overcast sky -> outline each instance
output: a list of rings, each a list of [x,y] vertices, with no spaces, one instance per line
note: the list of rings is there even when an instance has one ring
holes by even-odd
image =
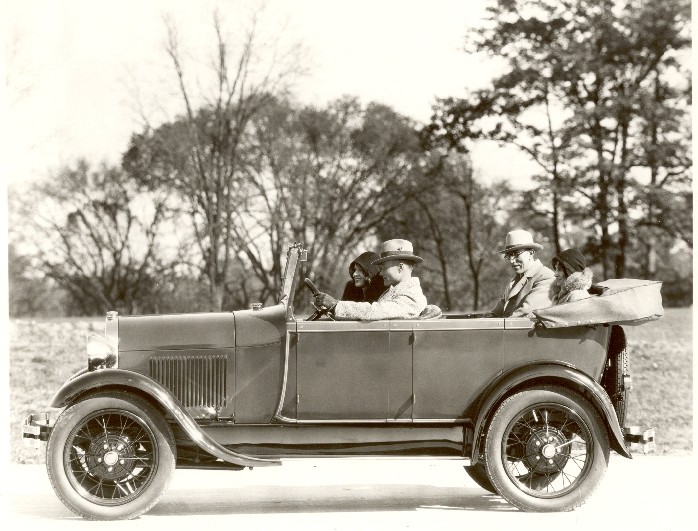
[[[195,55],[201,50],[210,53],[213,35],[211,20],[216,5],[232,27],[241,17],[240,5],[249,7],[255,0],[130,0],[108,1],[86,0],[3,0],[6,45],[7,115],[5,175],[11,183],[41,177],[82,156],[92,162],[117,161],[131,134],[140,128],[137,100],[156,121],[158,105],[173,101],[175,84],[163,50],[165,30],[162,14],[171,14],[179,25],[183,43]],[[435,97],[463,95],[465,89],[483,87],[496,73],[499,64],[466,54],[462,49],[467,28],[479,26],[488,0],[366,0],[340,1],[318,0],[269,0],[261,22],[271,29],[285,21],[289,40],[302,40],[306,50],[308,73],[297,85],[297,97],[303,102],[323,103],[346,94],[358,96],[362,102],[379,101],[421,122],[428,122]],[[474,153],[474,162],[485,178],[524,178],[532,169],[520,153],[491,145],[481,147]]]

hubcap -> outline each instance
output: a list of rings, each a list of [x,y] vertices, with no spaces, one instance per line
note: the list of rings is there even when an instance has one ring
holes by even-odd
[[[554,446],[550,444],[544,446],[542,452],[543,456],[546,458],[551,458],[555,455],[556,451]]]
[[[111,451],[105,454],[103,459],[104,463],[108,466],[111,466],[115,464],[119,459],[119,455],[117,452]]]

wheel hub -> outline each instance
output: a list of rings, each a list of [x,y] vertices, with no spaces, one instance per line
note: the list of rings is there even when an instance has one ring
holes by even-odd
[[[546,444],[543,448],[541,452],[543,456],[544,457],[549,459],[555,456],[556,452],[555,446],[551,444]]]
[[[103,460],[104,464],[108,466],[112,466],[117,463],[119,459],[119,454],[114,451],[110,451],[105,454],[104,455]]]
[[[93,440],[85,462],[93,475],[107,479],[117,480],[129,476],[135,467],[135,453],[133,448],[127,437],[123,436],[105,435]]]
[[[559,430],[550,426],[532,431],[526,445],[526,459],[529,465],[529,469],[535,473],[547,474],[557,472],[564,468],[569,458],[569,448],[570,446],[568,438]]]

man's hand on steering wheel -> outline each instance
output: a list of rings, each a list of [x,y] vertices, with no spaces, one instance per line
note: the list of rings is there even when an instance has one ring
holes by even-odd
[[[319,291],[314,294],[315,302],[316,307],[324,309],[327,311],[332,311],[337,304],[338,300],[327,294]]]
[[[330,319],[334,320],[334,319],[330,312],[334,309],[338,301],[327,294],[319,291],[311,280],[305,277],[304,282],[312,292],[314,297],[314,302],[313,304],[316,310],[306,321],[313,321],[317,320],[324,315],[327,315]]]

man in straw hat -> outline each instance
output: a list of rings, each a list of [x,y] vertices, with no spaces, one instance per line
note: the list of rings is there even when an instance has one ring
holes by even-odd
[[[410,241],[399,239],[394,239],[381,243],[380,257],[371,264],[381,266],[380,274],[384,280],[384,284],[389,287],[375,303],[363,302],[338,301],[326,293],[319,292],[315,296],[315,304],[319,307],[328,308],[333,312],[336,319],[343,320],[362,320],[405,319],[416,318],[427,307],[427,301],[421,290],[419,279],[412,276],[413,265],[424,260],[420,257],[415,255]]]
[[[555,278],[553,271],[542,264],[540,260],[535,258],[535,251],[544,248],[539,244],[534,242],[530,233],[524,230],[513,230],[507,234],[505,248],[499,251],[510,264],[515,273],[515,275],[506,286],[503,296],[491,313],[494,317],[518,317],[531,315],[533,310],[551,306],[550,291]]]

